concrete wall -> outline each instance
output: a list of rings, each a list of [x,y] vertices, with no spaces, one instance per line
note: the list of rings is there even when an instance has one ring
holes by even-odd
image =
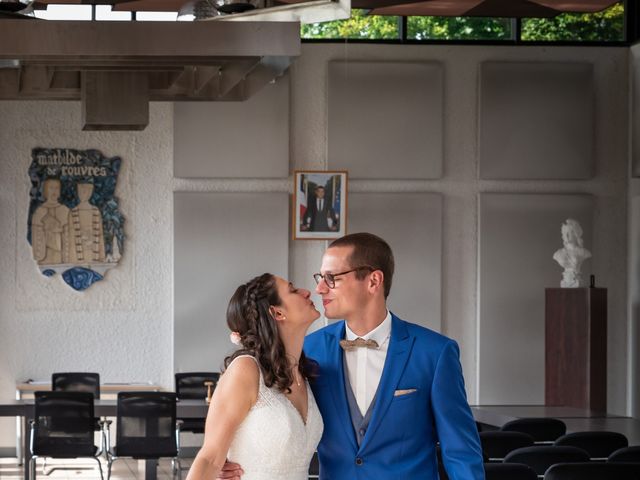
[[[483,402],[478,386],[483,380],[479,373],[483,359],[479,357],[478,238],[478,194],[485,192],[503,193],[585,193],[595,196],[593,251],[594,257],[590,267],[598,279],[598,284],[609,288],[608,400],[611,411],[623,413],[627,410],[627,351],[626,277],[627,261],[626,212],[627,170],[628,48],[576,48],[451,46],[305,45],[302,56],[292,68],[291,167],[323,169],[332,163],[327,153],[328,64],[333,60],[377,62],[396,61],[440,63],[444,70],[444,165],[442,178],[437,180],[355,180],[350,183],[351,192],[424,192],[439,193],[443,195],[442,321],[441,331],[459,341],[469,397],[472,402]],[[592,65],[595,125],[593,159],[596,168],[594,178],[579,180],[531,180],[478,180],[479,143],[479,72],[483,62],[538,62],[583,63]],[[322,255],[323,245],[298,242],[291,246],[291,268],[294,281],[307,281]],[[503,382],[489,398],[498,402],[508,401],[513,390],[527,392],[527,386]],[[494,338],[492,345],[485,345],[487,351],[500,351],[502,339]],[[537,250],[537,244],[522,246]],[[561,245],[558,225],[558,247]]]
[[[640,45],[635,45],[630,50],[630,89],[632,94],[630,118],[631,148],[630,156],[631,162],[630,168],[628,221],[629,225],[628,239],[629,245],[628,270],[628,311],[629,327],[628,348],[630,353],[629,358],[628,379],[629,386],[628,401],[630,414],[637,418],[640,417],[640,278],[640,177],[640,134]]]
[[[141,133],[86,133],[80,131],[80,106],[76,103],[48,102],[1,102],[0,115],[0,297],[0,397],[13,398],[15,383],[27,378],[46,379],[54,370],[83,369],[99,371],[105,381],[153,381],[171,388],[174,360],[173,192],[292,192],[291,178],[173,178],[173,109],[171,104],[151,104],[150,126]],[[470,401],[481,401],[479,313],[478,197],[480,193],[576,193],[593,195],[595,203],[591,270],[597,277],[599,285],[609,287],[609,403],[611,412],[625,413],[630,405],[631,372],[628,367],[627,260],[628,119],[628,48],[598,48],[360,45],[303,45],[303,53],[289,72],[289,169],[326,169],[331,163],[328,157],[328,65],[331,60],[438,62],[444,70],[443,148],[444,160],[442,178],[427,180],[370,179],[350,181],[350,191],[369,194],[388,192],[396,194],[427,193],[442,196],[441,331],[459,341]],[[478,180],[478,83],[481,63],[486,62],[582,62],[592,65],[595,104],[594,177],[586,180]],[[117,191],[126,220],[127,247],[120,266],[108,273],[105,280],[83,293],[74,292],[58,278],[48,279],[38,273],[25,238],[28,202],[30,149],[34,147],[100,148],[106,155],[121,155],[124,163]],[[312,273],[317,272],[325,241],[289,241],[289,276],[296,284],[313,289]],[[12,420],[0,420],[0,446],[12,446]],[[494,398],[509,398],[499,393],[519,386],[499,385]],[[222,317],[225,305],[218,305],[216,315]],[[495,348],[500,348],[500,339],[494,338]]]
[[[53,371],[99,371],[102,382],[129,382],[150,381],[169,386],[172,382],[173,322],[172,237],[172,104],[154,104],[150,110],[150,125],[145,131],[137,133],[85,132],[80,131],[80,105],[72,102],[1,102],[0,110],[0,281],[0,398],[14,398],[15,384],[27,379],[48,380]],[[27,174],[31,159],[31,148],[39,147],[96,148],[108,156],[121,156],[123,161],[116,191],[125,220],[126,243],[120,265],[106,273],[106,278],[82,293],[72,290],[59,276],[48,278],[39,272],[26,239],[30,182]],[[12,446],[15,421],[3,417],[0,421],[0,446]]]

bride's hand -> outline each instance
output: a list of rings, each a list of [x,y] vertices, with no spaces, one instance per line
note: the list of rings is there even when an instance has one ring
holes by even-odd
[[[223,479],[240,480],[241,476],[244,472],[239,464],[227,461],[218,475],[217,479]]]

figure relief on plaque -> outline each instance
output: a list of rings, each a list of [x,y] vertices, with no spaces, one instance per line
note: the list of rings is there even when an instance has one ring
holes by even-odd
[[[78,183],[76,186],[78,196],[80,203],[69,211],[69,261],[74,264],[91,263],[100,263],[105,262],[105,250],[102,215],[99,209],[90,202],[94,189],[93,183]]]
[[[44,181],[43,189],[44,203],[35,210],[32,219],[32,243],[34,259],[41,265],[50,265],[67,263],[69,209],[59,202],[61,191],[61,183],[59,179],[50,178]]]

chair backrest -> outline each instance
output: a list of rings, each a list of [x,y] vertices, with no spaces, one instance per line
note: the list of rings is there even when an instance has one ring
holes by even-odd
[[[484,463],[485,473],[485,480],[537,480],[538,476],[532,468],[524,464],[512,463]]]
[[[599,431],[588,431],[586,432],[577,432],[564,435],[556,440],[554,445],[561,446],[574,446],[583,449],[590,455],[591,459],[605,459],[615,451],[628,446],[628,439],[622,434],[617,432]]]
[[[590,462],[586,463],[557,464],[550,467],[544,475],[544,480],[638,480],[640,477],[640,465],[619,463],[609,463]]]
[[[117,457],[126,456],[143,459],[148,458],[173,457],[177,456],[176,415],[176,394],[172,392],[119,392],[117,403],[117,428],[116,439]]]
[[[521,463],[529,466],[535,471],[537,475],[543,475],[550,466],[559,463],[564,463],[587,462],[590,460],[588,453],[576,447],[562,446],[533,446],[518,449],[511,452],[504,459],[504,463]]]
[[[96,400],[100,398],[100,378],[98,373],[84,372],[61,372],[52,374],[52,390],[59,391],[91,392]]]
[[[94,398],[92,394],[87,392],[36,391],[35,396],[34,429],[31,441],[32,453],[40,456],[69,457],[91,455],[95,453],[94,440]]]
[[[521,418],[505,423],[501,428],[502,431],[516,431],[528,434],[533,438],[535,442],[552,442],[566,433],[566,424],[561,420],[553,418]]]
[[[319,463],[318,454],[316,450],[313,455],[310,464],[308,472],[309,476],[315,478],[319,478]]]
[[[175,391],[179,399],[203,399],[207,398],[207,388],[204,384],[205,381],[210,381],[214,383],[214,390],[220,376],[220,372],[184,372],[184,373],[175,373]]]
[[[510,452],[519,448],[533,446],[534,442],[533,438],[529,435],[521,432],[509,431],[485,431],[479,433],[481,443],[484,456],[490,460],[502,460]]]
[[[608,458],[607,462],[617,462],[636,463],[640,463],[640,446],[629,446],[631,447],[622,448],[613,452]]]

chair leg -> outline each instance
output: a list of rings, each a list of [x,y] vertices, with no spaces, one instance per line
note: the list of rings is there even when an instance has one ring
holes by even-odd
[[[172,470],[172,478],[175,480],[175,479],[177,475],[178,480],[181,480],[181,465],[178,457],[173,457],[171,462]]]
[[[107,480],[110,480],[112,465],[117,458],[110,456],[109,455],[107,462]]]
[[[107,420],[105,416],[105,418],[102,422],[102,436],[103,450],[104,459],[107,463],[109,458],[110,444],[110,427],[111,421]]]
[[[33,455],[29,461],[29,472],[30,478],[31,480],[35,480],[36,478],[36,461],[37,457]]]
[[[104,480],[104,478],[101,463],[99,458],[97,457],[93,457],[94,459],[98,464],[99,472],[100,472],[100,476],[101,480]]]

